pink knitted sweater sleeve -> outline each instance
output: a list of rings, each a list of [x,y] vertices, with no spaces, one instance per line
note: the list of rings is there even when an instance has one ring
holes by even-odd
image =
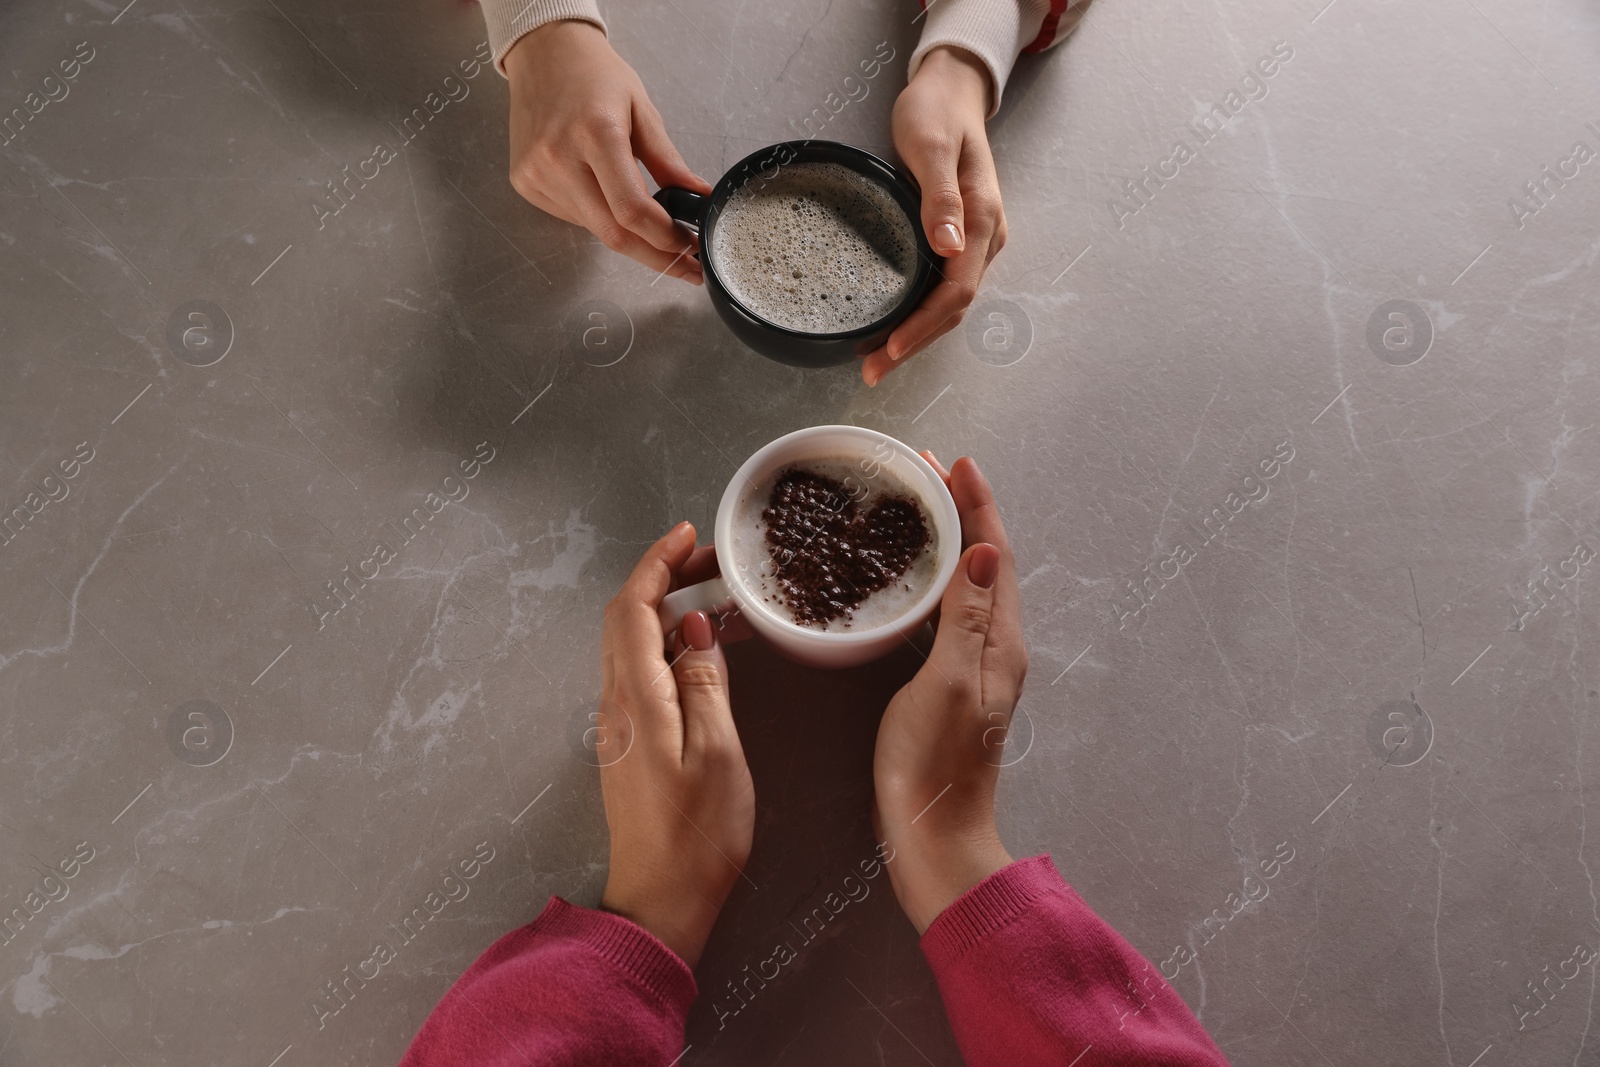
[[[936,977],[955,1036],[969,1067],[1018,1067],[1025,1064],[1096,1067],[1227,1067],[1227,1061],[1181,999],[1144,958],[1092,911],[1056,872],[1047,855],[1015,862],[968,891],[933,922],[921,944]],[[684,1049],[684,1020],[697,990],[690,969],[660,941],[628,920],[553,899],[537,920],[499,939],[462,975],[431,1013],[402,1060],[401,1067],[595,1067],[614,1064],[667,1065],[678,1059]]]
[[[1182,1000],[1149,962],[1088,907],[1060,876],[1046,854],[1013,863],[975,886],[939,915],[923,936],[922,949],[936,976],[954,1034],[969,1067],[1016,1067],[1027,1064],[1091,1067],[1228,1067],[1225,1058]]]
[[[687,965],[653,935],[620,916],[576,907],[554,896],[537,920],[498,939],[457,981],[431,1013],[401,1061],[401,1067],[613,1067],[618,1064],[666,1066],[680,1056],[684,1046],[684,1020],[697,988]]]

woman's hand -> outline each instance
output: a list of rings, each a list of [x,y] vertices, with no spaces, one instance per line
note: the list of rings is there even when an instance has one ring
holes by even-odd
[[[930,452],[922,454],[945,478],[960,512],[964,552],[941,603],[935,643],[926,663],[890,703],[881,722],[874,755],[874,821],[881,839],[893,848],[893,861],[887,865],[897,898],[920,935],[958,896],[1013,860],[999,839],[994,817],[994,797],[1004,739],[1027,669],[1015,562],[989,485],[973,460],[964,457],[947,473]]]
[[[711,187],[690,170],[669,139],[662,120],[633,69],[612,49],[603,30],[582,20],[562,20],[545,24],[520,38],[503,58],[510,88],[510,139],[511,183],[522,196],[541,210],[589,230],[607,247],[656,270],[700,285],[703,276],[692,241],[647,193],[634,159],[640,160],[657,183],[709,194]]]
[[[933,250],[943,256],[943,277],[911,315],[895,329],[884,346],[866,356],[861,370],[867,385],[875,385],[896,366],[960,324],[988,266],[1006,241],[1006,225],[998,181],[985,129],[991,88],[989,70],[967,51],[943,45],[930,51],[894,106],[892,124],[895,147],[922,189],[922,223]]]
[[[754,821],[754,787],[730,711],[724,656],[712,621],[702,612],[693,612],[681,623],[672,661],[667,662],[658,610],[663,597],[673,588],[711,576],[716,563],[709,546],[695,551],[695,528],[685,521],[649,548],[604,614],[598,755],[606,817],[610,832],[610,871],[600,907],[627,917],[662,940],[692,968],[697,963],[721,907],[750,854]]]

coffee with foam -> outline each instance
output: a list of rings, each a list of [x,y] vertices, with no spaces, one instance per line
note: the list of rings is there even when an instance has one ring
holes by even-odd
[[[711,231],[711,263],[730,294],[743,306],[766,321],[797,332],[819,334],[843,333],[866,327],[890,315],[909,293],[915,278],[918,253],[915,224],[888,190],[861,173],[836,163],[808,162],[784,166],[772,179],[754,179],[728,197]]]
[[[938,575],[941,548],[930,509],[914,490],[882,466],[870,478],[848,460],[801,461],[777,470],[742,494],[733,515],[732,560],[751,595],[787,623],[828,632],[859,632],[890,624],[915,609]]]

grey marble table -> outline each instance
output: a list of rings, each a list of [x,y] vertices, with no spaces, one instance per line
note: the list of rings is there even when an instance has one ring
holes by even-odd
[[[495,937],[533,918],[551,893],[593,904],[607,861],[598,777],[579,738],[598,689],[598,614],[644,545],[681,517],[706,525],[735,463],[775,435],[812,423],[856,422],[986,467],[1017,543],[1033,667],[1001,779],[1002,831],[1016,856],[1048,851],[1076,889],[1166,973],[1236,1064],[1600,1064],[1593,949],[1600,934],[1586,798],[1600,764],[1594,582],[1599,571],[1600,111],[1600,14],[1581,0],[1148,5],[1098,0],[1060,51],[1020,63],[992,131],[1012,234],[965,326],[871,391],[848,369],[805,373],[755,358],[729,336],[699,290],[653,275],[522,202],[506,182],[505,82],[473,61],[484,31],[472,3],[124,0],[17,1],[0,8],[0,327],[4,534],[0,549],[0,1064],[390,1064],[452,981]],[[759,796],[754,854],[703,959],[683,1064],[958,1064],[933,980],[885,882],[844,911],[755,997],[734,1002],[728,988],[871,851],[869,764],[877,713],[916,657],[843,673],[805,672],[748,643],[731,654],[735,701]],[[826,135],[888,153],[888,113],[918,31],[910,4],[675,2],[612,12],[616,45],[641,73],[686,159],[707,176],[797,129],[883,41],[895,56],[864,96],[830,114]],[[399,946],[373,980],[335,987],[383,941]],[[445,873],[465,862],[470,892],[442,897]]]

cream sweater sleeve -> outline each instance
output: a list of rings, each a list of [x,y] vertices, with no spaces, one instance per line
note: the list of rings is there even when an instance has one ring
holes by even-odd
[[[1023,52],[1041,51],[1058,44],[1064,35],[1057,32],[1064,13],[1083,0],[921,0],[926,21],[919,44],[909,60],[908,78],[915,74],[923,58],[933,48],[944,44],[963,48],[978,57],[990,72],[993,88],[991,118],[998,109],[1003,88],[1016,59]],[[504,75],[503,57],[518,38],[545,23],[562,19],[581,19],[606,30],[596,0],[481,0],[496,68]]]
[[[999,110],[1002,90],[1020,53],[1043,51],[1061,42],[1065,35],[1057,32],[1068,8],[1081,5],[1080,0],[921,0],[926,21],[920,40],[908,63],[908,79],[914,76],[926,54],[936,46],[951,45],[973,53],[989,70],[993,89],[990,118]]]
[[[576,19],[590,22],[605,31],[606,27],[595,0],[481,0],[495,67],[504,76],[503,57],[520,37],[549,22],[565,19]]]

